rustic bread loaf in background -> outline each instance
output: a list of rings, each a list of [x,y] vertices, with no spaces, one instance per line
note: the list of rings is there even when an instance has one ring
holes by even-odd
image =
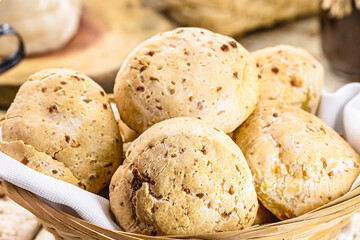
[[[34,74],[21,86],[2,123],[2,139],[9,142],[21,140],[27,145],[33,146],[37,151],[45,153],[55,160],[63,163],[80,182],[82,187],[91,192],[98,192],[110,182],[111,177],[121,162],[122,154],[122,141],[116,121],[107,96],[101,87],[88,77],[72,70],[64,69],[48,69]]]
[[[46,52],[60,48],[68,42],[74,35],[78,28],[81,14],[82,0],[76,0],[2,0],[0,3],[0,24],[5,23],[9,24],[23,37],[25,45],[25,50],[26,54],[37,54]],[[0,55],[8,55],[13,49],[17,47],[17,42],[9,38],[0,38]]]
[[[360,157],[342,137],[317,117],[296,107],[279,102],[270,100],[259,102],[258,106],[249,118],[234,133],[234,140],[242,150],[252,172],[258,197],[264,206],[280,219],[285,219],[295,217],[314,209],[331,201],[348,192],[353,182],[359,174]]]
[[[324,69],[320,62],[318,61],[305,50],[301,48],[285,45],[279,45],[258,50],[252,53],[257,63],[261,76],[262,87],[261,90],[260,100],[271,100],[275,99],[301,108],[311,113],[315,114],[320,100],[321,91],[324,80]]]
[[[147,130],[132,143],[126,153],[126,159],[113,176],[110,186],[110,201],[111,209],[120,225],[125,231],[138,232],[145,234],[195,234],[225,231],[238,230],[251,225],[256,216],[258,204],[251,174],[241,151],[227,135],[203,121],[193,118],[173,118],[156,124]]]
[[[176,0],[150,0],[149,4],[160,10],[168,12],[171,17],[184,26],[193,26],[206,28],[212,31],[232,36],[244,33],[248,31],[263,27],[269,27],[280,21],[292,19],[305,15],[314,14],[319,9],[320,0],[273,0],[271,1],[263,0],[184,0],[180,1]]]
[[[122,120],[132,129],[140,133],[156,123],[166,119],[177,117],[198,117],[227,133],[237,128],[252,112],[259,98],[260,88],[259,74],[253,57],[238,43],[232,38],[213,33],[207,30],[196,28],[180,28],[167,32],[158,34],[142,43],[126,58],[117,75],[114,90],[115,101]]]

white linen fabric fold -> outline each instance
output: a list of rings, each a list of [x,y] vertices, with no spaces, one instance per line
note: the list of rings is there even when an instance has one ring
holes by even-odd
[[[327,125],[334,129],[340,134],[342,134],[357,152],[360,153],[360,108],[360,83],[351,83],[344,86],[334,93],[327,93],[324,89],[322,93],[321,102],[318,111],[318,117],[322,119]]]
[[[0,180],[4,180],[33,193],[41,200],[55,208],[66,212],[75,216],[79,216],[86,221],[104,228],[115,230],[121,230],[119,226],[114,222],[110,210],[110,205],[108,200],[104,198],[86,191],[67,183],[39,173],[4,154],[0,151]],[[328,93],[323,90],[321,101],[318,112],[318,116],[328,125],[333,128],[339,133],[344,135],[347,140],[358,153],[360,153],[360,83],[351,83],[344,86],[334,93]],[[360,177],[354,182],[353,187],[360,183]]]
[[[344,137],[354,149],[358,153],[360,153],[360,83],[350,83],[345,85],[339,89],[334,93],[328,93],[325,91],[322,92],[321,101],[318,111],[318,117],[322,119],[326,124],[337,131],[338,133],[343,135]],[[352,189],[360,183],[360,177],[358,177],[353,184]]]

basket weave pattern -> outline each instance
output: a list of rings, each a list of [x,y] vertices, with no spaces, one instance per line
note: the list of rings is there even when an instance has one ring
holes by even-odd
[[[254,226],[240,231],[208,234],[192,236],[179,236],[155,237],[123,232],[119,232],[101,228],[48,206],[29,192],[6,182],[1,183],[8,196],[20,205],[38,217],[48,231],[55,235],[55,239],[76,240],[105,240],[116,239],[127,240],[142,239],[146,240],[153,239],[159,239],[164,240],[184,238],[199,239],[229,239],[233,240],[238,239],[277,240],[277,239],[328,240],[336,236],[339,230],[348,223],[350,218],[360,207],[360,187],[355,188],[343,196],[317,209],[298,217],[280,222],[258,226]]]

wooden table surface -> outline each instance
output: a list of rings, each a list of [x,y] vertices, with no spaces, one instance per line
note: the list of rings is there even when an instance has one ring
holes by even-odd
[[[320,43],[318,18],[311,18],[300,20],[294,23],[284,24],[270,30],[259,31],[237,39],[246,48],[251,51],[271,45],[282,44],[288,44],[302,47],[306,49],[318,59],[324,65],[326,73],[325,76],[325,90],[332,92],[348,82],[347,81],[335,75],[330,69],[322,52]],[[42,228],[40,224],[36,218],[25,210],[18,206],[6,197],[0,198],[0,240],[16,239],[17,240],[50,240],[54,239],[52,235]],[[351,239],[360,239],[360,215],[358,212],[354,217],[350,224],[344,228],[342,232],[336,239],[340,240]],[[5,112],[1,111],[0,117]]]

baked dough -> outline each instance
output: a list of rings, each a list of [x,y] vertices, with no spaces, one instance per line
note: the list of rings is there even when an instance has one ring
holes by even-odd
[[[277,99],[284,102],[301,108],[311,113],[315,114],[319,103],[322,88],[324,80],[324,69],[320,62],[318,61],[305,50],[301,48],[284,45],[279,45],[258,50],[252,53],[260,70],[262,85],[260,100],[269,99]]]
[[[89,192],[97,192],[109,184],[111,177],[121,162],[122,154],[122,141],[114,115],[111,109],[109,100],[102,88],[88,77],[72,70],[64,69],[47,69],[34,74],[21,86],[14,101],[8,110],[2,125],[2,136],[4,141],[14,141],[21,140],[27,145],[33,146],[37,151],[45,153],[54,159],[63,163],[84,186]]]
[[[165,11],[179,23],[186,26],[193,26],[206,28],[213,31],[227,35],[235,35],[242,34],[248,31],[263,27],[271,27],[277,22],[296,18],[297,17],[316,13],[319,10],[320,0],[255,0],[192,0],[148,0],[148,2],[157,9]]]
[[[110,186],[110,203],[111,209],[121,227],[126,231],[160,235],[169,234],[195,234],[225,231],[238,230],[251,225],[255,218],[258,206],[257,199],[250,171],[240,150],[232,140],[224,133],[200,120],[193,118],[176,118],[160,122],[146,131],[129,146],[126,155],[126,159],[113,176]]]
[[[23,38],[25,45],[26,54],[37,54],[46,52],[60,48],[70,40],[77,31],[81,14],[82,0],[2,0],[0,3],[0,24],[5,23],[9,23]],[[9,50],[16,48],[17,42],[12,39],[1,38],[0,41],[0,56],[9,54]]]
[[[139,45],[125,60],[117,75],[114,90],[115,100],[122,120],[132,129],[140,133],[156,123],[166,119],[178,117],[196,117],[206,121],[226,133],[235,130],[252,112],[258,100],[260,92],[260,84],[258,71],[254,59],[241,45],[231,38],[198,28],[180,28],[156,35]]]
[[[69,183],[83,188],[83,185],[72,173],[64,164],[52,158],[48,155],[44,153],[36,151],[35,148],[29,145],[25,145],[23,141],[19,141],[11,142],[0,141],[0,151],[20,162],[25,165],[39,172],[44,174]]]
[[[280,219],[286,219],[298,216],[312,210],[337,198],[349,191],[352,184],[359,174],[359,167],[360,157],[342,137],[317,117],[296,107],[275,101],[268,100],[260,102],[254,112],[234,134],[234,140],[242,150],[252,172],[258,197],[264,206]]]

